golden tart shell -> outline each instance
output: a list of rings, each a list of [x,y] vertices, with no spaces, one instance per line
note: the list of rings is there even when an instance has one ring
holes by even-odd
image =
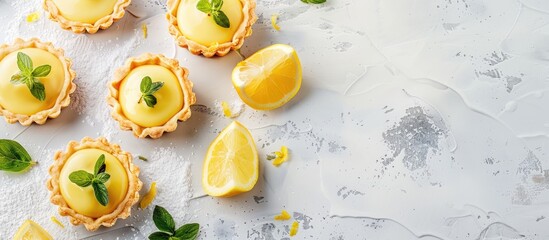
[[[166,15],[169,25],[169,33],[175,38],[178,45],[187,49],[192,53],[196,55],[202,55],[206,57],[220,56],[224,56],[232,50],[237,50],[241,48],[244,42],[245,38],[249,37],[252,33],[252,25],[256,22],[257,18],[255,12],[256,4],[255,0],[240,0],[242,4],[243,19],[240,25],[234,34],[231,42],[220,43],[214,46],[205,46],[184,36],[178,27],[177,16],[178,7],[181,0],[167,0],[167,5],[168,11]]]
[[[55,118],[59,116],[62,108],[67,107],[70,103],[70,95],[75,91],[76,87],[73,81],[77,74],[71,69],[72,63],[70,59],[64,56],[64,50],[59,48],[55,48],[51,42],[42,42],[36,38],[32,38],[27,41],[17,38],[12,45],[4,44],[0,45],[0,61],[9,54],[18,50],[28,48],[35,48],[44,50],[52,54],[58,58],[63,65],[65,78],[63,87],[55,103],[51,108],[43,110],[31,115],[28,115],[13,113],[5,109],[0,105],[0,116],[4,116],[5,120],[9,123],[13,123],[18,122],[25,126],[31,125],[33,122],[39,124],[44,124],[48,118]]]
[[[196,102],[196,97],[192,90],[193,84],[188,78],[188,70],[180,66],[178,61],[174,59],[170,59],[160,54],[154,54],[146,53],[137,57],[128,59],[124,65],[116,70],[113,81],[108,85],[109,91],[109,95],[107,99],[109,105],[113,108],[112,117],[118,122],[122,130],[132,130],[135,136],[142,138],[150,137],[153,138],[158,138],[162,136],[164,132],[172,132],[176,130],[178,121],[186,121],[191,115],[191,110],[190,106]],[[119,99],[120,93],[119,88],[122,82],[131,71],[136,68],[145,65],[158,65],[166,68],[175,74],[182,89],[183,97],[183,107],[163,125],[152,127],[143,127],[133,122],[124,115]]]
[[[132,0],[119,0],[116,2],[112,13],[103,17],[99,19],[93,24],[80,22],[67,19],[61,13],[59,9],[52,0],[44,0],[43,7],[45,11],[48,18],[56,22],[64,29],[73,31],[75,33],[82,33],[86,32],[91,34],[95,33],[100,29],[106,29],[110,27],[113,23],[121,19],[125,14],[125,10],[130,4]]]
[[[110,143],[104,138],[93,139],[85,136],[80,142],[70,141],[65,151],[56,151],[54,158],[54,163],[49,169],[50,179],[48,179],[46,184],[48,189],[51,193],[50,200],[53,204],[58,205],[58,210],[60,215],[69,217],[72,224],[77,225],[83,224],[88,231],[95,231],[101,226],[110,227],[114,225],[118,218],[125,219],[131,215],[131,207],[139,201],[139,192],[143,184],[138,177],[140,172],[140,168],[133,164],[132,160],[132,156],[129,152],[122,151],[119,145]],[[63,167],[72,154],[83,149],[99,149],[107,152],[115,156],[121,163],[124,167],[126,171],[128,179],[128,189],[125,198],[122,200],[114,211],[98,218],[92,218],[79,213],[71,209],[61,194],[59,178]]]

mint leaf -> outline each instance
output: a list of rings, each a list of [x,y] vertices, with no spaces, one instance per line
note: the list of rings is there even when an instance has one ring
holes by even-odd
[[[105,159],[105,155],[103,154],[101,154],[99,158],[97,160],[94,167],[94,175],[96,175],[96,176],[100,173],[101,173],[105,172],[106,168]]]
[[[94,177],[93,175],[83,170],[79,170],[79,171],[72,172],[69,176],[69,180],[77,185],[81,187],[86,187],[92,184]]]
[[[155,96],[151,95],[144,95],[143,98],[144,99],[147,106],[153,108],[157,104],[157,100]]]
[[[172,216],[170,214],[167,210],[162,207],[157,205],[154,209],[153,214],[153,220],[157,228],[162,231],[171,233],[175,233],[175,223]]]
[[[31,83],[33,84],[26,84],[29,86],[31,94],[36,98],[41,101],[44,101],[46,97],[46,94],[44,85],[40,82],[36,80],[31,80]]]
[[[32,71],[32,76],[35,77],[43,77],[47,76],[50,72],[51,70],[51,66],[49,65],[41,65]]]
[[[193,223],[189,224],[186,224],[177,229],[174,235],[175,236],[179,238],[181,240],[194,240],[197,238],[199,231],[199,224],[197,223]]]
[[[150,89],[152,85],[152,80],[149,76],[145,76],[142,80],[140,85],[140,89],[141,93],[145,94],[145,93],[149,92]]]
[[[106,182],[110,179],[110,175],[108,173],[102,172],[103,173],[99,173],[96,177],[95,175],[94,181],[101,183],[105,183]]]
[[[196,8],[201,11],[205,13],[210,13],[212,7],[209,1],[210,0],[200,0],[197,4]]]
[[[224,28],[229,28],[230,26],[230,22],[228,18],[223,11],[219,10],[220,11],[213,12],[213,16],[215,23]]]
[[[305,3],[318,4],[324,3],[327,1],[325,0],[300,0]]]
[[[223,0],[212,0],[212,8],[211,6],[212,11],[219,11],[223,5]]]
[[[108,192],[106,186],[102,183],[97,182],[93,182],[92,185],[94,192],[96,198],[101,205],[105,206],[109,203]]]
[[[152,95],[159,90],[165,84],[162,82],[152,82],[152,79],[148,76],[147,76],[142,79],[140,86],[140,90],[142,94],[139,99],[138,102],[139,104],[144,99],[147,106],[152,108],[157,104],[157,100],[155,96]]]
[[[162,232],[155,232],[151,234],[150,233],[149,238],[148,236],[149,240],[169,240],[171,236],[170,234]]]
[[[164,86],[164,82],[154,82],[149,90],[148,92],[147,90],[147,94],[151,95],[158,91],[160,88]]]
[[[13,84],[24,84],[26,81],[27,77],[25,76],[20,72],[16,74],[11,76],[11,78],[10,82]]]
[[[33,70],[33,65],[32,60],[29,56],[22,52],[17,52],[17,64],[20,72],[12,76],[10,82],[13,84],[18,84],[25,83],[34,97],[41,101],[44,101],[46,97],[45,86],[34,77],[44,77],[48,75],[51,71],[51,65],[44,65],[40,66]]]
[[[18,67],[22,73],[23,72],[26,75],[31,75],[31,74],[33,70],[33,64],[31,58],[26,54],[22,52],[18,52],[17,55],[17,63]]]
[[[0,139],[0,170],[12,172],[19,172],[24,170],[36,163],[31,160],[30,154],[29,156],[28,152],[17,142],[12,140],[4,139]]]

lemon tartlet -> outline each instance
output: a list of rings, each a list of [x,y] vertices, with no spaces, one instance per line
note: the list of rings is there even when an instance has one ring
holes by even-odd
[[[69,216],[71,224],[76,225],[83,224],[88,230],[93,231],[101,226],[110,227],[114,225],[118,218],[124,219],[131,215],[131,208],[139,199],[139,194],[142,184],[138,177],[140,172],[139,168],[133,164],[131,154],[121,150],[119,145],[109,143],[105,138],[94,139],[86,137],[79,142],[71,141],[64,152],[60,151],[56,152],[54,159],[54,163],[49,169],[50,178],[47,182],[47,187],[51,192],[51,202],[59,207],[60,216]],[[77,171],[94,172],[94,168],[97,164],[97,158],[104,158],[104,172],[111,176],[103,183],[108,193],[108,204],[100,204],[95,194],[95,186],[82,187],[72,182],[71,173]]]
[[[0,116],[4,116],[5,120],[9,123],[19,122],[23,125],[27,126],[33,123],[44,124],[48,118],[55,118],[59,116],[62,109],[70,104],[70,94],[75,91],[76,86],[73,82],[76,75],[71,68],[72,63],[70,59],[66,58],[62,49],[56,48],[49,42],[44,43],[34,37],[27,41],[20,39],[16,39],[14,43],[10,45],[4,44],[0,46]],[[40,86],[42,94],[36,95],[34,89]],[[45,70],[46,66],[50,66]]]
[[[196,102],[196,98],[192,90],[193,84],[188,78],[188,70],[180,66],[177,60],[167,58],[162,55],[158,55],[146,53],[135,58],[128,59],[125,64],[116,71],[113,81],[109,85],[109,95],[107,101],[113,108],[112,115],[114,119],[118,121],[122,130],[132,130],[135,136],[142,138],[148,137],[155,138],[161,137],[163,133],[175,131],[178,121],[186,121],[191,115],[190,106]],[[155,91],[143,94],[143,80],[147,80]],[[154,98],[154,105],[149,101],[148,97]]]
[[[125,13],[125,9],[131,2],[131,0],[80,0],[76,1],[72,0],[44,0],[43,8],[44,8],[48,17],[52,20],[59,23],[62,28],[78,33],[88,32],[89,33],[95,33],[100,29],[106,29],[111,26],[114,22],[122,18]]]
[[[240,49],[244,42],[244,39],[252,34],[252,26],[257,19],[255,12],[256,3],[255,0],[228,0],[222,1],[222,7],[218,10],[223,12],[230,24],[223,27],[214,20],[214,14],[205,12],[196,7],[200,0],[168,0],[167,3],[168,10],[167,17],[169,24],[169,31],[175,38],[178,45],[187,49],[192,53],[198,55],[202,54],[206,57],[219,56],[225,56],[229,51]]]

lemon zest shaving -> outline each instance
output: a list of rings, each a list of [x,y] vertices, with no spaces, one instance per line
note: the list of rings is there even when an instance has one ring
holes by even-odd
[[[52,222],[56,224],[62,228],[65,228],[64,224],[63,224],[54,216],[53,215],[50,219]]]
[[[280,151],[275,152],[276,157],[273,161],[272,164],[277,167],[288,160],[289,156],[288,149],[286,146],[282,146]]]
[[[271,17],[271,24],[273,28],[277,31],[281,31],[279,30],[281,29],[279,25],[277,24],[278,14],[273,14]]]
[[[39,12],[35,12],[28,14],[26,17],[26,22],[31,23],[36,22],[39,18],[40,17]]]
[[[152,182],[149,191],[142,199],[140,203],[140,207],[141,209],[145,209],[147,207],[151,204],[155,197],[157,192],[156,187],[156,182]]]
[[[291,226],[289,234],[291,236],[295,236],[297,234],[299,226],[299,222],[298,221],[294,221]]]
[[[291,219],[291,215],[285,210],[283,210],[282,209],[281,214],[275,216],[274,219],[274,220],[283,221]]]
[[[224,101],[221,102],[221,108],[222,106],[224,116],[228,118],[232,118],[233,116],[233,115],[228,103]]]
[[[148,31],[147,24],[145,23],[143,23],[141,27],[143,33],[143,37],[146,39],[148,35]]]

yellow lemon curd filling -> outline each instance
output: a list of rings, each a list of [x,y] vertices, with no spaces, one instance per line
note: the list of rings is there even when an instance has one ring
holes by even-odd
[[[60,12],[66,19],[78,22],[93,24],[98,20],[104,17],[113,13],[115,4],[116,4],[117,0],[53,0],[54,4],[56,5]]]
[[[177,22],[180,30],[185,37],[202,45],[209,46],[221,43],[231,42],[234,35],[243,20],[242,3],[238,0],[223,0],[224,3],[221,9],[227,16],[230,22],[230,28],[224,28],[216,24],[213,17],[197,9],[197,4],[200,0],[182,0],[180,1],[177,13]]]
[[[48,109],[54,106],[57,99],[63,87],[65,78],[65,73],[63,65],[59,59],[53,54],[41,49],[35,48],[26,48],[9,54],[0,60],[0,105],[5,109],[13,113],[27,115],[32,115],[40,111]],[[33,64],[33,68],[43,65],[51,65],[51,72],[45,77],[36,78],[45,86],[46,97],[44,101],[40,101],[32,95],[26,84],[14,84],[10,82],[11,76],[16,74],[20,71],[17,65],[17,52],[22,52],[28,55],[32,60]]]
[[[97,218],[110,213],[114,211],[119,204],[126,196],[128,189],[128,178],[126,170],[120,161],[113,155],[105,151],[97,149],[84,149],[76,152],[71,155],[64,165],[61,171],[59,182],[61,193],[70,208],[83,215],[93,218]],[[105,155],[106,173],[110,174],[110,179],[105,184],[108,191],[109,202],[106,206],[102,206],[95,197],[93,189],[91,185],[86,187],[81,187],[70,181],[69,176],[72,172],[82,170],[93,174],[95,164],[97,160],[103,153]]]
[[[150,127],[161,126],[167,122],[178,112],[183,108],[184,100],[184,96],[178,79],[172,71],[164,67],[156,65],[145,65],[136,68],[131,71],[122,82],[119,89],[120,93],[119,98],[119,102],[126,117],[133,122],[143,127]],[[153,94],[157,100],[157,104],[152,107],[147,106],[145,101],[139,101],[142,94],[140,90],[140,86],[142,79],[148,75],[154,82],[164,82],[163,87]]]

